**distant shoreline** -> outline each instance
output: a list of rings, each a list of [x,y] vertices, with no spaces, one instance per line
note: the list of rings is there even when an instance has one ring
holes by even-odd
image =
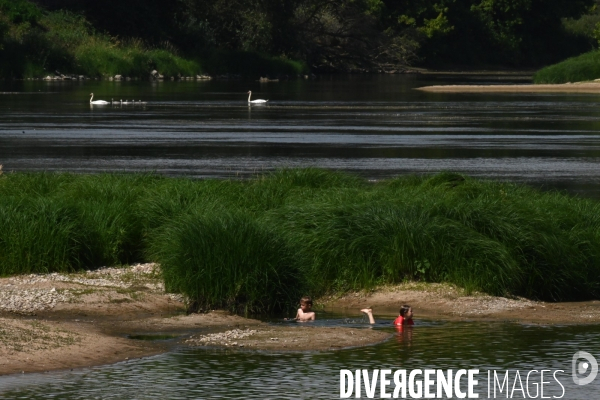
[[[581,83],[551,84],[517,84],[505,85],[501,84],[495,85],[442,85],[426,86],[414,89],[419,91],[441,93],[600,93],[600,82],[583,82]]]

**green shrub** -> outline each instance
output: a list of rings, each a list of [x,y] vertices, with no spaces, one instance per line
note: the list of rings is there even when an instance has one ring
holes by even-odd
[[[552,84],[587,81],[600,78],[600,51],[595,51],[589,52],[576,57],[570,58],[561,62],[544,68],[536,72],[533,79],[535,83],[541,84],[545,83]]]
[[[194,61],[184,59],[173,54],[165,50],[152,50],[148,52],[149,64],[155,69],[165,76],[176,76],[180,74],[184,76],[194,76],[200,72],[200,66]]]

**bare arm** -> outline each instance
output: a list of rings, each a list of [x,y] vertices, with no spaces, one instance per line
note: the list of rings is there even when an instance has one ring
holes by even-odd
[[[365,313],[368,317],[369,319],[369,323],[371,324],[375,324],[375,321],[372,313],[372,309],[371,308],[367,308],[365,309],[361,309],[361,312]]]

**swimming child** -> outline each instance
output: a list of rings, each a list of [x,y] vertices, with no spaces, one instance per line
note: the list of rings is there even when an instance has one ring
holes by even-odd
[[[414,325],[412,308],[408,305],[403,305],[400,309],[398,317],[391,323],[395,326]],[[370,324],[375,324],[375,320],[373,316],[371,308],[366,308],[360,310],[368,316]]]
[[[300,308],[298,309],[296,317],[294,319],[290,319],[286,318],[286,320],[302,322],[314,321],[316,316],[315,312],[311,311],[312,305],[313,305],[312,300],[309,296],[305,296],[300,299]]]
[[[408,305],[404,305],[400,308],[399,315],[393,322],[393,325],[397,326],[408,325],[414,325],[412,308]]]

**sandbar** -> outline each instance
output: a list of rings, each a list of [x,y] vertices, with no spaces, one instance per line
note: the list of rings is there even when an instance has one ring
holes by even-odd
[[[176,346],[230,347],[247,351],[329,351],[373,344],[388,340],[394,334],[384,330],[349,327],[325,327],[314,324],[271,324],[217,310],[200,314],[186,314],[186,305],[181,296],[165,293],[156,264],[141,264],[123,268],[107,268],[92,272],[72,274],[23,275],[0,279],[0,375],[79,368],[132,360],[168,351]],[[600,324],[600,301],[573,303],[547,303],[518,298],[494,297],[479,293],[467,293],[452,284],[407,283],[318,299],[315,305],[318,316],[334,310],[361,319],[360,308],[373,307],[377,320],[393,319],[401,304],[411,304],[417,318],[452,320],[490,320],[532,324]],[[173,340],[142,340],[138,338],[154,335],[170,336]]]
[[[585,82],[558,84],[516,84],[478,85],[441,85],[427,86],[416,88],[415,90],[438,93],[600,93],[600,82]]]

